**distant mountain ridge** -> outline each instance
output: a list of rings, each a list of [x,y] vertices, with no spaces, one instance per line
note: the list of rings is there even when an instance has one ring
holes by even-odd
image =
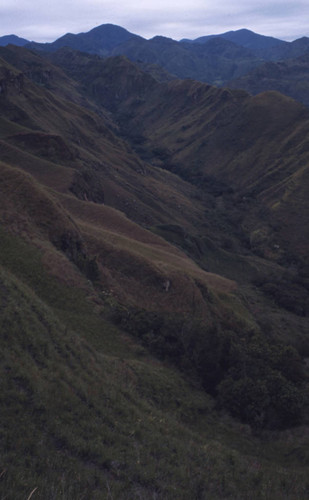
[[[76,34],[68,33],[50,43],[28,42],[13,35],[0,38],[0,45],[6,45],[10,43],[17,45],[24,45],[33,50],[48,52],[53,52],[64,47],[105,57],[124,55],[134,62],[159,66],[172,75],[179,78],[190,78],[219,86],[226,86],[229,81],[236,80],[253,71],[266,61],[276,61],[299,57],[309,51],[309,38],[305,37],[293,42],[287,42],[273,37],[261,35],[246,29],[241,29],[220,34],[203,36],[193,40],[185,40],[178,41],[162,36],[156,36],[148,40],[131,32],[119,26],[111,24],[103,24],[86,32]]]
[[[104,24],[94,28],[88,32],[84,33],[74,34],[68,33],[51,43],[39,43],[33,42],[28,45],[28,48],[33,48],[39,50],[54,51],[64,47],[68,47],[85,52],[92,53],[104,56],[107,56],[114,47],[133,38],[139,39],[140,37],[119,26],[111,24]]]
[[[240,76],[257,66],[261,62],[258,58],[251,54],[251,52],[244,48],[226,40],[216,38],[203,45],[182,44],[171,39],[163,37],[155,37],[149,40],[132,39],[114,48],[111,55],[124,55],[133,62],[138,62],[140,61],[159,65],[169,72],[175,75],[179,78],[190,78],[219,85],[228,79],[230,75]]]
[[[289,59],[275,62],[271,61],[266,62],[244,76],[228,82],[227,84],[229,88],[240,88],[245,90],[254,95],[267,90],[276,90],[297,100],[308,106],[309,106],[309,51],[303,55],[294,59]]]
[[[6,46],[10,44],[12,44],[18,46],[23,46],[30,43],[29,40],[24,39],[12,34],[13,35],[7,35],[0,37],[0,46]]]
[[[187,42],[196,44],[200,44],[207,43],[210,39],[217,38],[222,38],[229,41],[233,42],[249,49],[264,49],[276,46],[284,45],[290,42],[286,42],[276,38],[262,35],[255,33],[250,30],[246,29],[242,29],[234,31],[229,31],[221,34],[204,36],[192,40],[186,39],[181,40],[181,42]]]
[[[229,81],[236,80],[253,71],[266,61],[277,61],[289,58],[299,57],[309,51],[309,39],[305,37],[293,42],[286,42],[277,38],[260,35],[247,29],[242,29],[221,34],[201,37],[194,40],[183,40],[179,42],[165,36],[156,36],[148,40],[140,36],[133,34],[121,27],[110,24],[104,24],[87,32],[74,35],[69,33],[50,43],[40,44],[33,42],[27,45],[28,48],[41,51],[52,52],[65,47],[105,57],[124,55],[131,60],[140,64],[147,64],[160,66],[169,73],[179,78],[190,78],[219,86],[226,86]]]

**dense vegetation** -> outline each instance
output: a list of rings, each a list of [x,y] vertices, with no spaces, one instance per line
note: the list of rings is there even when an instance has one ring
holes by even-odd
[[[219,407],[227,409],[230,413],[256,429],[267,428],[282,428],[300,423],[309,401],[305,388],[306,379],[301,358],[294,348],[270,341],[267,335],[245,330],[245,326],[233,324],[233,320],[225,321],[223,325],[216,323],[208,326],[193,319],[179,316],[177,320],[173,317],[164,318],[158,313],[148,313],[144,311],[117,311],[115,318],[127,331],[141,339],[144,344],[161,359],[168,359],[183,371],[199,380],[206,391],[217,398]]]

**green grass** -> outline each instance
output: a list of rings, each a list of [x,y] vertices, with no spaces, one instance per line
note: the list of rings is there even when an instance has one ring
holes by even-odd
[[[261,452],[262,443],[233,421],[223,422],[214,410],[212,399],[189,383],[174,369],[155,360],[145,352],[142,358],[135,350],[116,352],[120,343],[125,344],[122,335],[99,316],[90,323],[90,305],[85,305],[81,292],[68,290],[46,274],[40,262],[38,251],[1,231],[0,303],[1,307],[0,329],[1,333],[1,415],[0,438],[1,448],[0,499],[25,500],[33,492],[32,499],[126,499],[133,498],[188,499],[253,498],[274,499],[278,498],[305,499],[308,494],[308,471],[299,458],[280,465],[276,463],[279,454],[290,450],[284,445],[278,444],[278,449],[267,457],[267,447]]]
[[[94,306],[89,297],[89,293],[76,287],[66,285],[60,282],[54,277],[48,274],[42,262],[40,251],[19,238],[8,233],[0,227],[0,264],[33,290],[59,319],[66,325],[85,338],[94,346],[112,355],[130,355],[130,344],[126,346],[113,325],[105,320],[99,313],[94,314]],[[99,310],[105,310],[103,302]]]
[[[10,135],[13,135],[19,133],[25,132],[29,132],[29,129],[28,129],[17,124],[4,118],[5,117],[1,117],[0,120],[0,138],[2,139]]]

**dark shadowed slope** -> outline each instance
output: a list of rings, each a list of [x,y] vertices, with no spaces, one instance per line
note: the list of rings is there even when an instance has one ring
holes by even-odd
[[[227,85],[231,88],[242,88],[252,94],[257,94],[269,90],[276,90],[299,101],[308,106],[309,106],[309,53],[297,58],[279,62],[269,62],[262,65],[241,78],[228,82]]]

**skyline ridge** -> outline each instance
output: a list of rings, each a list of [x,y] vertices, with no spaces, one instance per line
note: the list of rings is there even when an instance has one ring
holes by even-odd
[[[38,41],[33,38],[31,39],[27,38],[15,33],[17,32],[1,35],[0,36],[0,40],[7,37],[16,37],[20,39],[25,40],[30,43],[32,42],[39,43],[53,43],[62,38],[68,35],[72,35],[74,36],[86,34],[107,26],[112,26],[116,28],[120,28],[134,36],[140,37],[146,40],[151,40],[156,37],[170,38],[174,41],[180,42],[189,41],[194,41],[205,38],[217,37],[227,35],[232,33],[236,33],[245,32],[269,39],[271,38],[283,42],[292,43],[297,40],[304,38],[308,38],[305,34],[296,38],[288,39],[292,37],[288,36],[286,40],[282,37],[280,38],[276,36],[272,35],[265,35],[246,27],[235,29],[228,29],[227,31],[207,33],[203,35],[194,35],[190,38],[186,37],[180,38],[173,38],[172,36],[162,35],[158,33],[150,37],[146,37],[135,32],[131,31],[127,28],[123,26],[113,23],[103,23],[87,30],[83,30],[78,32],[68,31],[55,38],[51,40],[42,41]]]

